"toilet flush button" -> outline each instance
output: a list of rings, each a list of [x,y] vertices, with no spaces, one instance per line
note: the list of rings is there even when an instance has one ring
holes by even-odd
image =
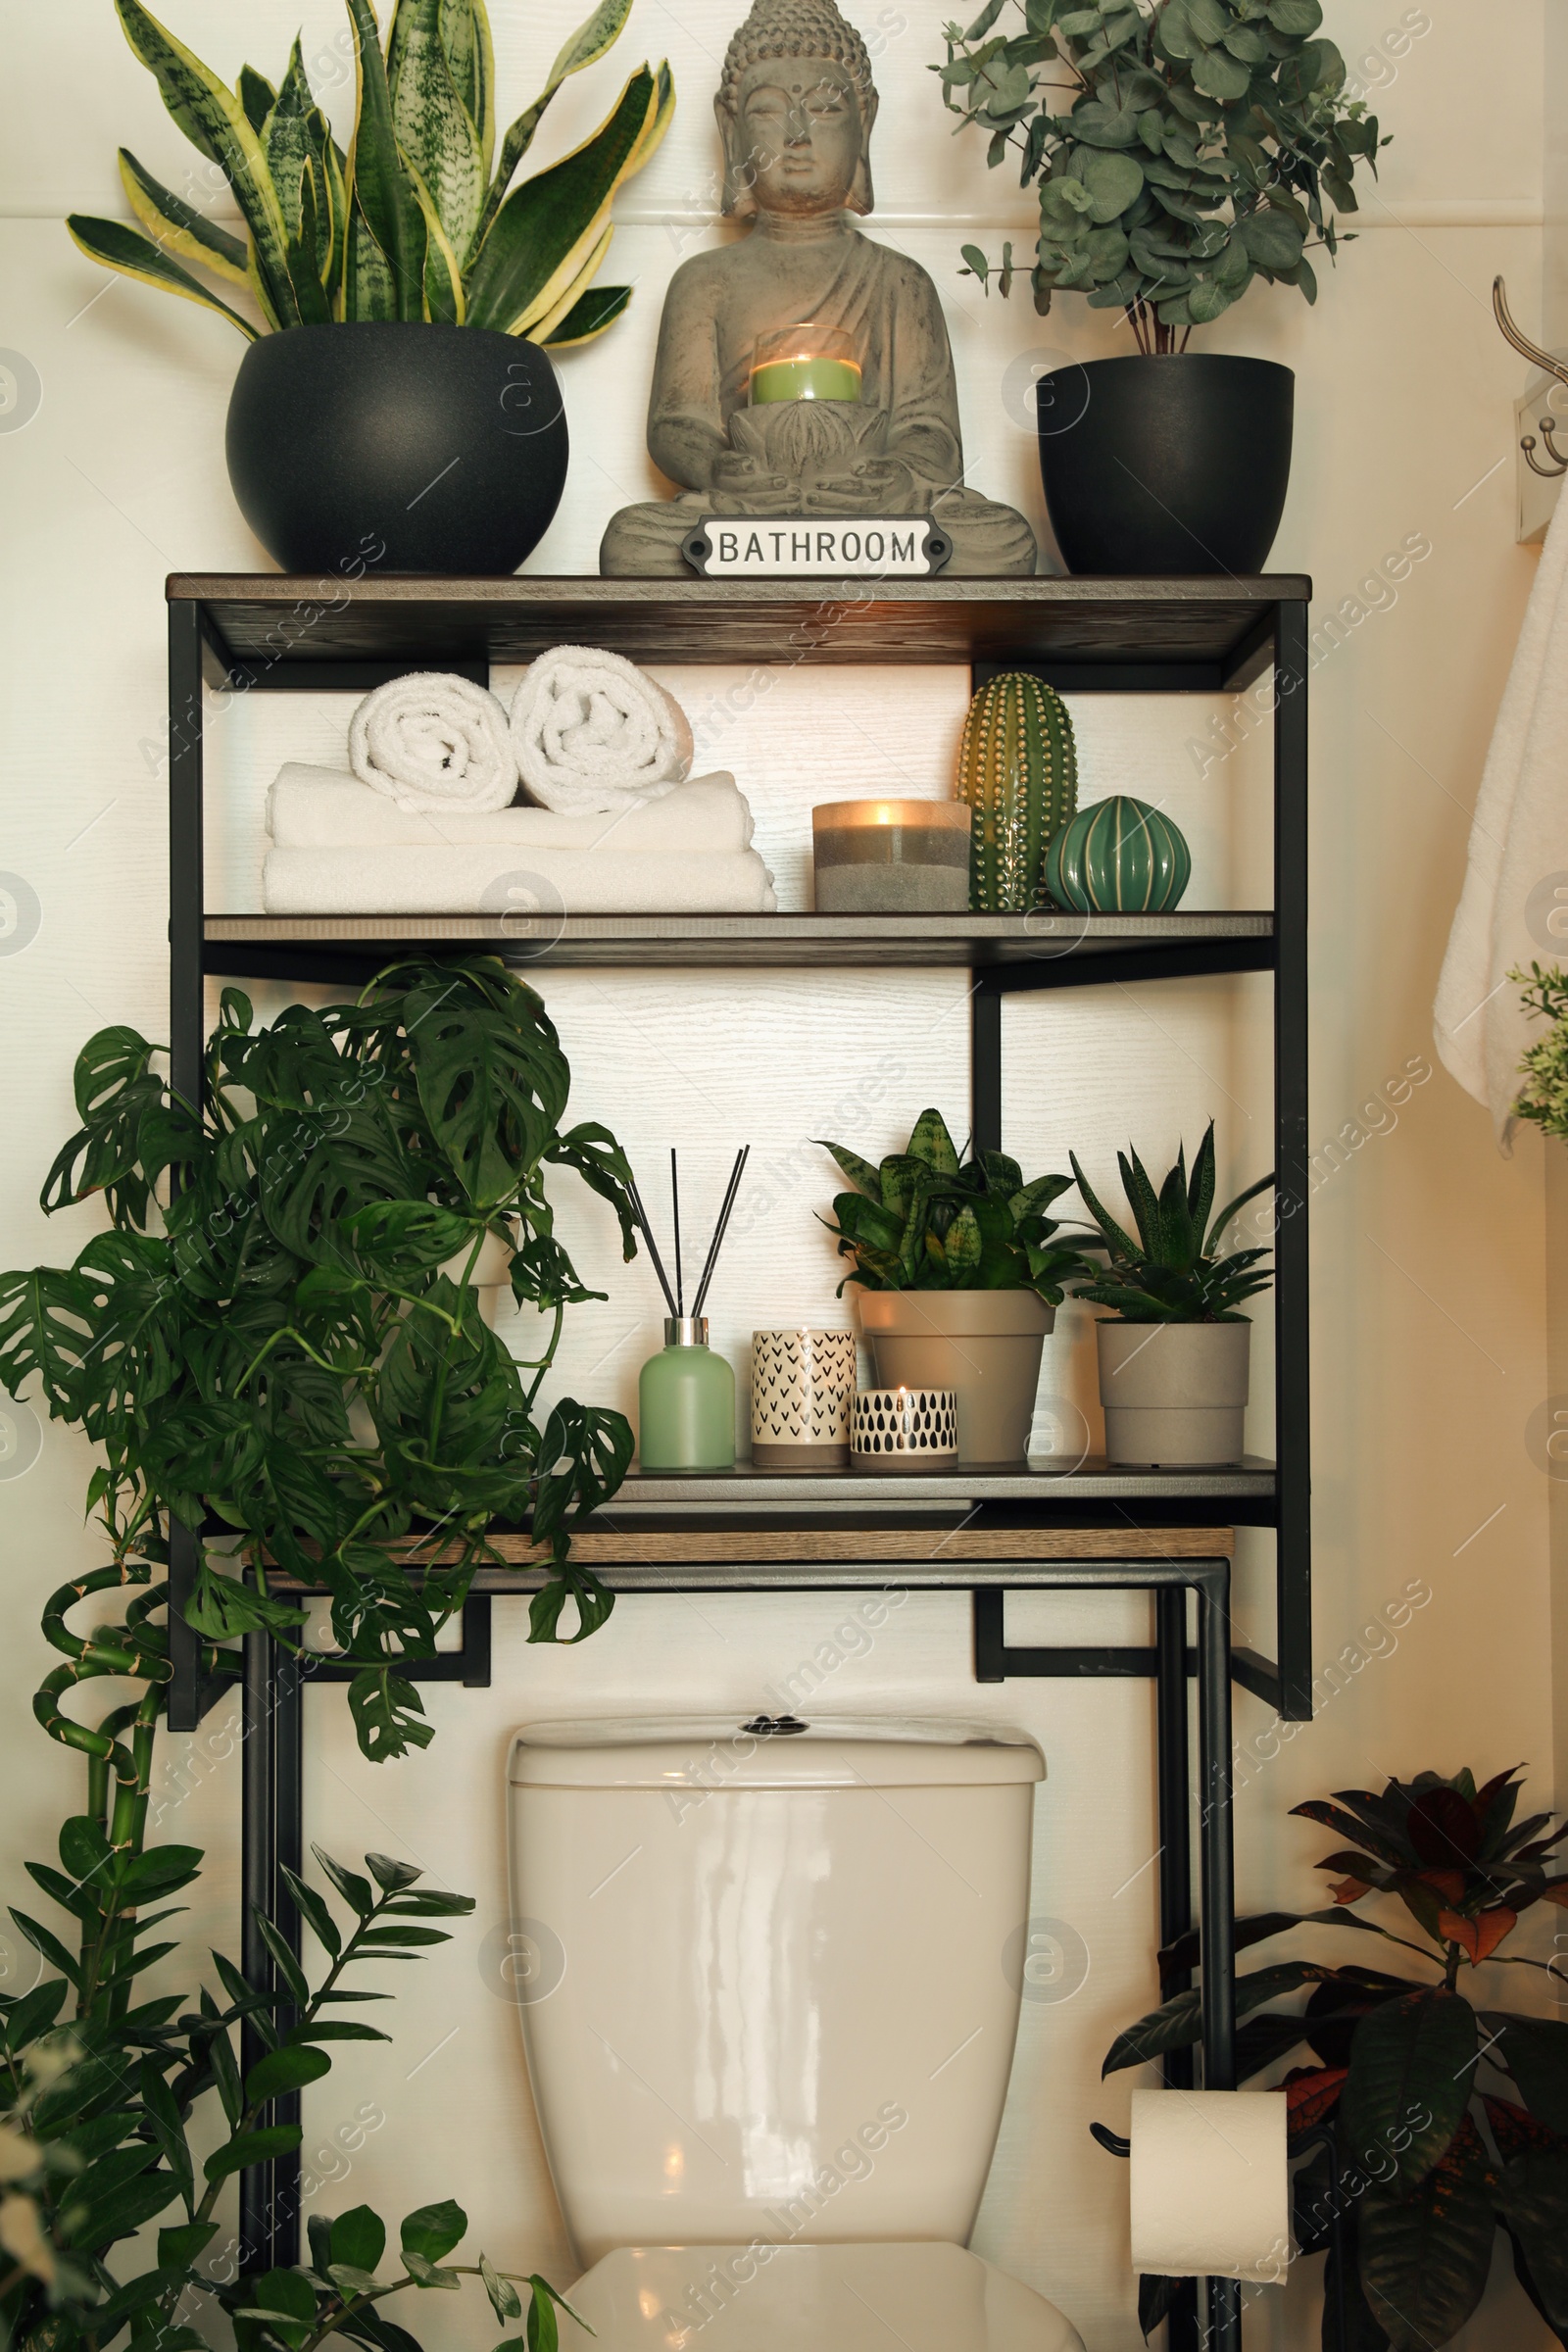
[[[743,1734],[760,1737],[785,1737],[799,1735],[808,1732],[810,1726],[790,1714],[775,1718],[764,1715],[760,1715],[738,1727]]]

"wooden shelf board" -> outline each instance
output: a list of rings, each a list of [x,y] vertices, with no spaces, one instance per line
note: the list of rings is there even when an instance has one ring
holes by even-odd
[[[320,576],[174,573],[166,584],[170,602],[199,602],[231,659],[262,668],[325,662],[417,659],[424,667],[462,661],[528,662],[555,643],[587,642],[641,659],[702,662],[963,662],[1033,660],[1114,665],[1181,664],[1223,669],[1243,659],[1273,605],[1309,599],[1311,581],[1301,575],[904,581],[888,596],[873,581],[633,581],[535,575],[467,579],[406,574],[348,582]]]
[[[785,1475],[756,1470],[748,1461],[725,1473],[683,1476],[642,1473],[634,1467],[609,1508],[616,1518],[643,1505],[693,1514],[694,1530],[710,1511],[788,1510],[806,1504],[827,1504],[839,1509],[884,1511],[904,1504],[915,1509],[943,1505],[1026,1504],[1049,1511],[1068,1511],[1078,1504],[1106,1501],[1155,1505],[1162,1500],[1221,1503],[1273,1497],[1275,1487],[1274,1463],[1250,1455],[1233,1467],[1181,1470],[1131,1470],[1114,1467],[1091,1455],[1070,1469],[1054,1470],[1044,1464],[887,1475],[849,1470]]]
[[[559,966],[858,966],[895,963],[974,968],[1084,958],[1129,949],[1195,948],[1206,943],[1273,938],[1273,915],[1265,910],[1152,915],[1080,915],[1055,912],[1027,915],[589,915],[553,918],[498,914],[343,915],[208,914],[203,935],[209,948],[337,948],[367,956],[415,944],[501,949]],[[215,969],[234,959],[214,956]]]
[[[587,1531],[574,1537],[571,1557],[596,1571],[624,1567],[650,1570],[718,1568],[740,1564],[796,1568],[879,1562],[924,1566],[940,1576],[962,1563],[1080,1561],[1114,1563],[1154,1558],[1232,1558],[1235,1533],[1231,1528],[1013,1529],[985,1530],[959,1524],[945,1528],[763,1528],[718,1532],[645,1530]],[[511,1569],[548,1565],[548,1550],[518,1536],[499,1538],[497,1545]],[[487,1568],[485,1589],[506,1589],[507,1568]]]

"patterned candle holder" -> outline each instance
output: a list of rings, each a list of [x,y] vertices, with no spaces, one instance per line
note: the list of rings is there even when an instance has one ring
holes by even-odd
[[[910,1472],[954,1466],[957,1457],[957,1394],[901,1387],[860,1392],[856,1395],[852,1440],[852,1466],[858,1470]]]
[[[857,1382],[856,1337],[852,1330],[796,1328],[755,1331],[753,1336],[752,1456],[754,1468],[775,1472],[813,1471],[842,1468],[849,1463],[851,1412]]]

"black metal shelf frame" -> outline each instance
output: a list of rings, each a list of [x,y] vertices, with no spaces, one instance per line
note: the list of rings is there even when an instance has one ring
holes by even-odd
[[[334,593],[329,621],[279,634],[276,616],[322,585],[242,577],[170,580],[172,1081],[193,1101],[202,1087],[205,978],[212,973],[357,981],[367,960],[364,927],[334,943],[209,935],[204,886],[203,750],[206,689],[368,688],[442,648],[448,665],[485,680],[490,659],[522,659],[589,623],[621,651],[672,660],[915,661],[969,659],[977,680],[1000,667],[1029,668],[1064,692],[1238,692],[1273,664],[1275,897],[1272,924],[1217,935],[1095,942],[1093,954],[1010,951],[971,965],[972,1126],[977,1148],[1002,1148],[1003,998],[1036,990],[1253,972],[1274,976],[1276,1458],[1272,1492],[1224,1516],[1276,1529],[1276,1663],[1230,1645],[1230,1560],[1024,1565],[973,1581],[974,1674],[986,1683],[1013,1676],[1152,1676],[1156,1696],[1161,1928],[1167,1942],[1192,1924],[1188,1671],[1198,1680],[1204,2083],[1234,2085],[1230,1684],[1233,1677],[1295,1722],[1311,1717],[1306,1067],[1307,581],[1029,583],[1013,591],[968,583],[890,601],[848,589],[716,598],[641,584],[621,598],[584,581],[373,583]],[[195,1574],[194,1543],[173,1531],[170,1729],[191,1731],[231,1679],[244,1686],[245,1967],[255,1983],[271,1984],[275,1971],[254,1929],[254,1905],[299,1930],[279,1873],[302,1854],[301,1671],[259,1635],[248,1638],[237,1676],[206,1678],[179,1605]],[[1156,1595],[1153,1648],[1008,1647],[1003,1620],[1005,1589],[1148,1589]],[[286,2158],[242,2180],[242,2245],[259,2265],[291,2261],[298,2236],[298,2164]],[[412,1670],[422,1679],[489,1680],[489,1598],[474,1596],[466,1615],[464,1651]],[[1235,2282],[1209,2280],[1206,2338],[1233,2352],[1242,2339]],[[1194,1522],[1173,1493],[1107,1505],[1130,1528]],[[1059,1524],[1045,1481],[1038,1495],[984,1504],[1019,1526]],[[1200,2340],[1192,2298],[1172,2316],[1170,2352],[1188,2352]],[[790,1580],[735,1566],[727,1590],[775,1590]],[[639,951],[650,963],[684,959],[675,939]],[[1187,1650],[1186,1592],[1198,1598],[1197,1649]],[[876,944],[883,960],[922,962],[916,950]],[[828,960],[821,946],[776,957],[780,963]],[[1170,2082],[1192,2080],[1187,2053],[1166,2070]],[[735,961],[772,960],[754,938]],[[523,942],[512,959],[537,964],[538,946]],[[851,624],[834,636],[835,595]],[[331,1666],[311,1666],[307,1680],[335,1680]]]

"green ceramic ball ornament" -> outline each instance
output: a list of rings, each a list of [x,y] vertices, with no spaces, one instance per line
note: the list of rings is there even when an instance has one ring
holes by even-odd
[[[1191,875],[1191,853],[1179,828],[1156,808],[1131,796],[1115,796],[1079,810],[1052,839],[1046,858],[1046,883],[1053,900],[1060,906],[1082,912],[1159,912],[1172,910],[1181,900]]]

